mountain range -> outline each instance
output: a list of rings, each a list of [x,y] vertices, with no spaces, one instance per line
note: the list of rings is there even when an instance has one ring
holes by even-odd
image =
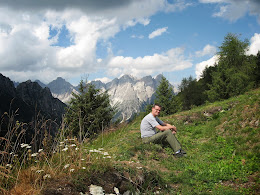
[[[116,106],[118,112],[114,118],[121,121],[127,121],[133,118],[133,116],[141,111],[144,111],[146,105],[151,104],[154,100],[155,96],[155,92],[157,88],[160,83],[162,77],[161,73],[154,78],[151,76],[146,76],[142,78],[137,78],[130,75],[123,75],[122,77],[113,79],[113,80],[107,83],[104,83],[99,80],[89,82],[92,84],[98,89],[100,89],[102,92],[107,91],[110,98],[110,102],[112,106]],[[21,83],[14,82],[14,80],[12,84],[9,83],[5,90],[14,91],[9,93],[18,95],[20,94],[22,101],[27,100],[27,104],[30,102],[28,96],[37,97],[38,101],[42,100],[47,95],[49,99],[51,94],[54,99],[58,99],[67,105],[72,97],[72,92],[77,93],[79,86],[74,86],[59,76],[57,79],[47,84],[42,83],[39,79],[34,82],[28,81]],[[51,109],[49,105],[43,104],[42,108],[44,112],[48,113],[50,116]],[[28,94],[31,93],[31,95],[26,95],[18,91],[24,91],[26,90]],[[42,103],[38,103],[38,105],[42,105]],[[32,95],[34,92],[36,95]],[[50,110],[47,112],[48,108]]]
[[[122,121],[127,121],[131,119],[137,112],[144,111],[145,105],[152,103],[155,97],[155,91],[161,80],[162,77],[161,73],[154,78],[151,76],[147,76],[140,79],[134,77],[130,75],[125,75],[119,78],[116,78],[111,81],[107,83],[104,83],[99,80],[89,82],[92,84],[98,89],[102,91],[107,91],[109,95],[111,105],[117,107],[118,112],[114,118],[119,119]],[[78,91],[78,86],[74,86],[59,76],[57,79],[53,81],[46,85],[41,82],[42,81],[36,80],[36,81],[40,86],[49,88],[51,92],[54,97],[60,99],[63,103],[68,103],[72,96],[72,92],[77,93]]]

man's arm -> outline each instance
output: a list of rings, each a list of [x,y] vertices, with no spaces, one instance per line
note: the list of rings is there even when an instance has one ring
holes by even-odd
[[[173,133],[176,133],[177,132],[177,128],[174,126],[167,123],[163,123],[163,125],[158,125],[155,127],[161,131],[164,131],[169,129],[172,130]]]

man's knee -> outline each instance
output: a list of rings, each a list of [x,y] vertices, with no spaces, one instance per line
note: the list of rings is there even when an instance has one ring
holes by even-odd
[[[165,133],[167,136],[172,134],[172,132],[169,128],[168,130],[165,130]]]

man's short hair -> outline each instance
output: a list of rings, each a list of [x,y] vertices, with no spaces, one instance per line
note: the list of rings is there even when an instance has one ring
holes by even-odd
[[[158,103],[154,103],[152,107],[155,108],[155,106],[157,106],[161,108],[163,107],[159,104]]]

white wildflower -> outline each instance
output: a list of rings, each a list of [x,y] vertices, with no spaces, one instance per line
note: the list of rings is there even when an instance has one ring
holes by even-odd
[[[75,169],[70,169],[70,172],[74,172]]]
[[[80,149],[78,148],[77,146],[75,149],[76,151]]]
[[[108,156],[109,155],[108,152],[105,152],[102,154]]]
[[[19,155],[15,154],[14,153],[14,157],[17,157]]]
[[[10,164],[6,164],[6,167],[10,167],[11,169],[12,165]]]
[[[66,146],[63,150],[62,148],[62,151],[67,151],[68,149]]]
[[[135,167],[138,169],[142,169],[142,167]]]
[[[117,195],[120,194],[119,189],[116,187],[114,187],[114,191]]]
[[[45,170],[40,169],[42,170],[36,170],[36,173],[40,173],[44,171]]]
[[[10,155],[14,154],[15,153],[11,152]]]
[[[31,154],[32,157],[36,157],[38,154],[39,153],[35,153]]]
[[[32,147],[28,145],[26,148],[29,149]]]
[[[49,174],[47,174],[43,176],[43,179],[51,178],[51,175]]]
[[[86,169],[86,167],[82,167],[82,169]]]
[[[30,145],[26,144],[22,143],[21,145],[21,149],[22,148],[29,146]]]
[[[43,149],[39,149],[38,151],[39,153],[43,151]]]
[[[76,144],[71,144],[70,147],[76,147]]]
[[[81,159],[81,161],[84,161],[86,159]]]
[[[70,165],[71,164],[66,164],[64,167],[64,169],[68,168]]]
[[[94,150],[89,150],[89,152],[94,152]]]
[[[100,150],[100,151],[105,149],[102,148],[97,149]]]

